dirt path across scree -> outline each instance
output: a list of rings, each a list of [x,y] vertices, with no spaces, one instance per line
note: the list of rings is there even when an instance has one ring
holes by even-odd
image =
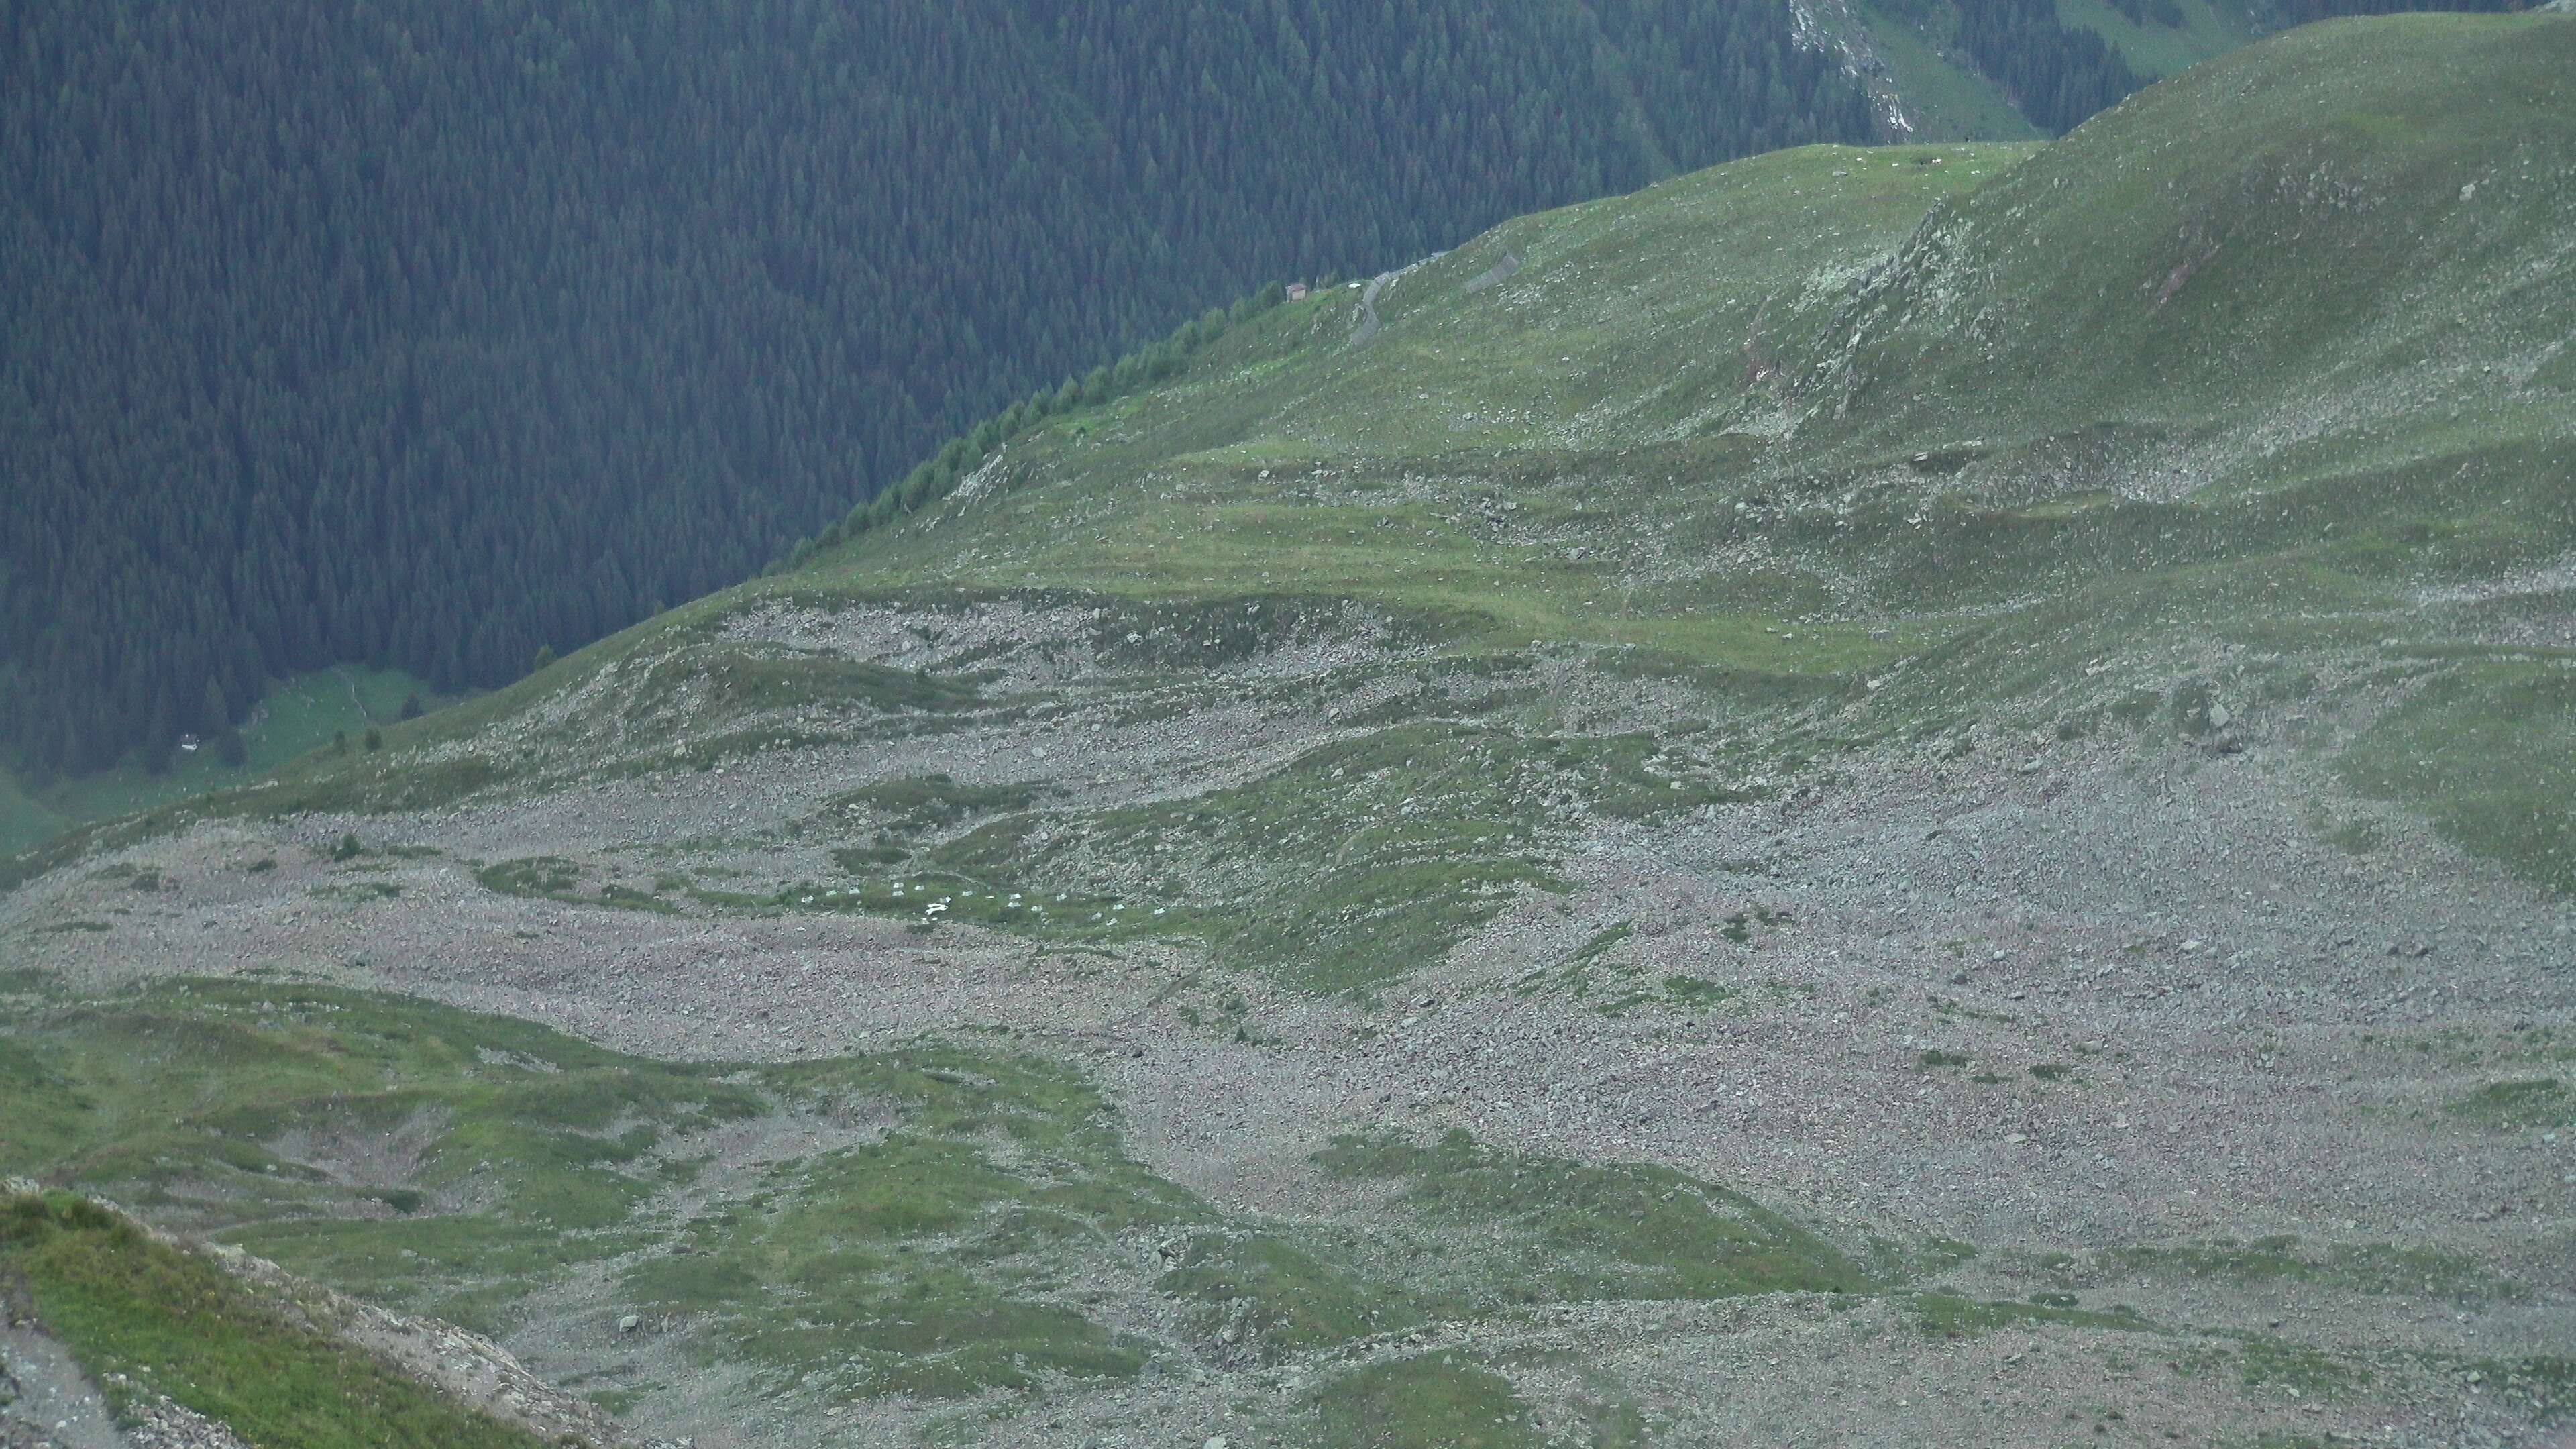
[[[1436,252],[1403,268],[1379,275],[1368,283],[1361,300],[1362,318],[1346,344],[1353,347],[1364,346],[1373,339],[1382,328],[1382,320],[1376,309],[1376,301],[1386,289],[1409,273],[1444,256],[1446,252]]]
[[[126,1449],[127,1439],[118,1431],[96,1387],[60,1343],[31,1327],[0,1328],[0,1374],[16,1389],[0,1405],[0,1436],[5,1436],[13,1422],[30,1433],[29,1442],[57,1445],[64,1449]]]

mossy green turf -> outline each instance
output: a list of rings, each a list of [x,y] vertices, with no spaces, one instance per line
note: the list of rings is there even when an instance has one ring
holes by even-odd
[[[232,1429],[243,1441],[271,1449],[535,1449],[543,1440],[443,1399],[387,1365],[300,1322],[291,1307],[262,1297],[206,1261],[147,1237],[131,1223],[68,1194],[0,1197],[0,1295],[14,1299],[69,1348],[99,1384],[113,1411],[129,1415],[162,1394]]]
[[[1318,1160],[1340,1176],[1399,1184],[1407,1204],[1433,1223],[1492,1225],[1493,1232],[1457,1235],[1459,1263],[1486,1252],[1522,1265],[1519,1274],[1501,1273],[1506,1302],[1542,1302],[1575,1299],[1700,1299],[1780,1291],[1858,1292],[1873,1286],[1870,1277],[1826,1240],[1741,1196],[1671,1170],[1641,1165],[1595,1165],[1531,1154],[1495,1152],[1455,1128],[1430,1146],[1388,1135],[1340,1137]]]
[[[2567,70],[2576,30],[2557,18],[2418,16],[2319,24],[2219,58],[2178,81],[2143,91],[1927,224],[1885,276],[1841,307],[1822,364],[1850,363],[1830,394],[1854,443],[1976,438],[2014,448],[2104,425],[2137,432],[2143,445],[2122,450],[2152,475],[2162,440],[2254,427],[2280,409],[2325,399],[2342,411],[2179,482],[2204,488],[2278,487],[2318,476],[2559,434],[2565,402],[2494,385],[2566,336],[2576,295],[2563,267],[2540,265],[2568,224],[2567,168],[2576,130]]]
[[[1529,1409],[1508,1379],[1451,1352],[1395,1360],[1341,1376],[1317,1391],[1312,1402],[1323,1433],[1322,1442],[1334,1449],[1544,1449],[1550,1442],[1531,1422]]]
[[[1216,1338],[1230,1329],[1249,1338],[1254,1351],[1271,1358],[1412,1328],[1424,1321],[1424,1313],[1407,1295],[1387,1284],[1339,1268],[1326,1259],[1272,1233],[1219,1230],[1195,1236],[1175,1267],[1156,1281],[1161,1291],[1193,1301],[1201,1332]]]
[[[2374,725],[2339,762],[2343,777],[2364,795],[2420,805],[2444,833],[2511,865],[2518,873],[2566,895],[2576,895],[2576,674],[2563,662],[2526,658],[2518,660],[2465,660],[2427,681],[2409,700]]]
[[[1339,989],[1375,985],[1400,964],[1432,956],[1512,901],[1515,887],[1553,883],[1539,859],[1534,801],[1515,778],[1515,758],[1532,743],[1517,737],[1433,724],[1394,727],[1346,744],[1328,745],[1253,783],[1175,802],[1066,818],[1028,815],[981,829],[935,852],[936,864],[986,880],[1012,872],[1040,887],[1079,880],[1073,854],[1107,863],[1153,860],[1161,876],[1131,908],[1147,929],[1158,919],[1211,936],[1225,954],[1257,969],[1283,970],[1300,986]],[[1605,753],[1586,740],[1572,745],[1579,754]]]
[[[528,1024],[413,1001],[288,983],[177,982],[113,1001],[74,1001],[36,972],[6,982],[23,997],[0,1024],[0,1170],[92,1190],[262,1254],[347,1292],[500,1331],[545,1308],[582,1264],[606,1265],[617,1304],[684,1318],[692,1354],[778,1371],[821,1393],[949,1398],[1055,1379],[1120,1379],[1187,1347],[1109,1327],[1083,1289],[1141,1233],[1182,1245],[1128,1291],[1169,1300],[1203,1345],[1230,1332],[1243,1351],[1275,1359],[1552,1297],[1712,1297],[1787,1290],[1863,1290],[1869,1281],[1821,1240],[1736,1194],[1657,1168],[1599,1168],[1491,1150],[1458,1135],[1424,1149],[1391,1137],[1338,1144],[1323,1160],[1334,1173],[1399,1181],[1426,1200],[1427,1225],[1364,1233],[1326,1223],[1270,1224],[1221,1211],[1131,1161],[1098,1089],[1067,1065],[966,1044],[767,1066],[668,1064],[624,1056]],[[719,1137],[782,1119],[884,1124],[710,1184]],[[1534,1281],[1517,1254],[1532,1247],[1566,1255],[1566,1271]],[[1439,1241],[1458,1228],[1493,1252],[1448,1256]]]
[[[779,1164],[752,1195],[679,1224],[681,1252],[652,1256],[624,1270],[624,1290],[644,1306],[715,1316],[731,1325],[720,1354],[809,1366],[835,1392],[900,1393],[923,1398],[970,1396],[991,1387],[1027,1388],[1042,1377],[1121,1378],[1136,1374],[1155,1346],[1102,1328],[1061,1297],[1081,1259],[1127,1232],[1214,1220],[1205,1204],[1127,1161],[1096,1093],[1070,1071],[1036,1061],[926,1051],[884,1060],[830,1062],[773,1071],[769,1081],[791,1102],[893,1101],[911,1105],[906,1121],[877,1141]]]
[[[2465,1303],[2513,1300],[2527,1290],[2462,1254],[2431,1247],[2391,1244],[2303,1243],[2294,1236],[2278,1235],[2249,1241],[2219,1240],[2125,1247],[2102,1253],[2081,1265],[2066,1262],[2066,1282],[2143,1282],[2173,1285],[2204,1279],[2236,1284],[2315,1283],[2366,1294],[2408,1296],[2423,1294]]]
[[[2493,1129],[2507,1131],[2576,1126],[2576,1093],[2558,1078],[2532,1077],[2494,1083],[2450,1105],[2448,1111],[2457,1118]]]
[[[1675,478],[1722,479],[1760,457],[1749,440],[1717,438],[1642,459],[1627,449],[1689,443],[1701,412],[1736,398],[1748,344],[1794,333],[1819,261],[1857,263],[1896,244],[1928,206],[2018,162],[2020,148],[1814,149],[1762,157],[1619,199],[1518,220],[1393,284],[1376,303],[1388,326],[1364,347],[1348,347],[1352,302],[1336,292],[1267,313],[1174,384],[1119,402],[1079,440],[1064,423],[1019,444],[1000,484],[963,507],[976,543],[961,549],[952,530],[894,529],[798,576],[801,585],[971,583],[1010,588],[1038,579],[1114,595],[1205,597],[1261,586],[1312,597],[1364,597],[1412,614],[1457,614],[1507,637],[1717,646],[1760,668],[1782,661],[1741,608],[1701,626],[1681,609],[1623,610],[1615,559],[1570,560],[1525,542],[1499,547],[1484,519],[1460,516],[1471,501],[1515,502],[1514,528],[1602,533],[1634,522],[1633,501],[1669,492]],[[1464,282],[1507,250],[1524,258],[1522,270],[1501,287],[1468,294]],[[1430,498],[1407,480],[1417,466],[1436,477],[1473,469],[1481,485]],[[1801,598],[1792,577],[1767,590],[1785,604]],[[1841,649],[1856,664],[1873,654],[1859,642]],[[1813,664],[1814,648],[1787,652],[1791,664]],[[1690,500],[1684,516],[1734,497]],[[1661,461],[1665,476],[1632,476]]]
[[[201,1228],[356,1294],[500,1328],[521,1318],[572,1266],[613,1260],[634,1303],[683,1309],[710,1322],[709,1353],[800,1370],[828,1361],[862,1388],[940,1395],[1023,1381],[1022,1355],[1054,1371],[1132,1373],[1142,1357],[1065,1306],[1029,1300],[1024,1261],[1143,1222],[1184,1225],[1215,1220],[1197,1201],[1137,1169],[1120,1154],[1096,1094],[1063,1067],[939,1050],[764,1069],[671,1066],[613,1054],[527,1024],[406,1001],[298,986],[191,983],[112,1003],[53,1002],[12,1021],[0,1041],[0,1170],[78,1184]],[[694,1134],[793,1108],[826,1111],[882,1104],[901,1124],[878,1143],[787,1160],[743,1196],[674,1222],[660,1206],[706,1167]],[[379,1166],[394,1182],[332,1169],[314,1142],[412,1143],[411,1161]],[[1009,1171],[995,1166],[987,1140],[999,1137],[1018,1155]]]

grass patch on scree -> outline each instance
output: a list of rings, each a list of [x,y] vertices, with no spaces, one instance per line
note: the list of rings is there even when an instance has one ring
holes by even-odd
[[[1451,1354],[1443,1353],[1396,1360],[1340,1376],[1319,1388],[1311,1399],[1322,1426],[1324,1444],[1334,1449],[1542,1449],[1550,1442],[1533,1423],[1529,1410],[1508,1379]]]
[[[1490,1274],[1493,1294],[1504,1302],[1701,1299],[1784,1291],[1859,1292],[1871,1286],[1866,1275],[1829,1242],[1744,1196],[1665,1168],[1632,1164],[1598,1165],[1489,1148],[1453,1128],[1435,1143],[1423,1146],[1393,1134],[1339,1137],[1318,1158],[1339,1177],[1400,1183],[1407,1203],[1433,1225],[1474,1224],[1479,1232],[1456,1234],[1453,1261]],[[1465,1244],[1489,1242],[1500,1256],[1494,1263],[1478,1263]]]
[[[2444,836],[2560,896],[2576,895],[2576,673],[2538,665],[2491,664],[2462,667],[2431,681],[2357,740],[2339,763],[2344,778],[2363,794],[2404,804],[2427,815]]]

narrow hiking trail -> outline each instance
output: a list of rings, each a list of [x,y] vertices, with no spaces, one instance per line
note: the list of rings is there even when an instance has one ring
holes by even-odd
[[[1383,323],[1375,305],[1383,292],[1405,276],[1447,255],[1444,251],[1434,253],[1402,268],[1381,274],[1369,281],[1361,299],[1361,319],[1346,345],[1353,347],[1366,346],[1382,329]]]

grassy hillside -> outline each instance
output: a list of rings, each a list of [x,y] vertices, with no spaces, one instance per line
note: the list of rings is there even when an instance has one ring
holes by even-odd
[[[48,808],[28,792],[15,772],[0,770],[0,851],[14,852],[26,849],[61,832],[69,824],[61,815]]]
[[[1935,213],[1890,265],[1846,298],[1799,395],[1872,443],[1983,436],[1990,453],[2096,428],[2117,432],[2133,472],[2175,471],[2167,489],[2291,482],[2306,474],[2476,447],[2511,448],[2558,431],[2562,390],[2540,375],[2567,334],[2576,293],[2559,261],[2568,213],[2563,174],[2576,126],[2563,75],[2566,29],[2549,21],[2415,16],[2322,24],[2216,61],[2184,81],[2147,90],[1972,199]]]
[[[253,1442],[282,1449],[340,1449],[355,1443],[405,1449],[534,1449],[545,1440],[454,1404],[365,1353],[314,1329],[294,1304],[271,1300],[189,1252],[153,1238],[120,1215],[68,1194],[0,1194],[0,1291],[6,1291],[12,1323],[31,1321],[65,1344],[103,1390],[111,1411],[130,1420],[165,1398]]]
[[[2057,11],[2062,25],[2091,29],[2107,40],[2133,70],[2149,80],[2162,79],[2247,43],[2253,37],[2245,11],[2208,0],[2178,0],[2175,9],[2182,23],[2166,25],[2164,18],[2143,12],[2134,19],[2105,0],[2059,0]]]
[[[1510,223],[1420,265],[1249,316],[1162,380],[1028,422],[921,507],[384,736],[382,752],[307,753],[252,784],[71,833],[0,874],[6,1167],[96,1189],[341,1285],[488,1328],[547,1375],[676,1437],[1304,1445],[1824,1443],[1861,1420],[1916,1443],[2528,1441],[2576,1408],[2576,1296],[2563,1148],[2576,1019],[2563,966],[2576,918],[2576,389],[2567,238],[2576,235],[2576,19],[2404,17],[2303,29],[2182,73],[2058,141],[1794,149]]]
[[[1894,95],[1898,112],[1910,128],[1907,140],[1933,141],[2031,139],[2040,134],[1990,80],[1943,54],[1955,17],[1943,16],[1942,33],[1935,35],[1928,15],[1906,14],[1895,8],[1863,4],[1854,11],[1885,71],[1885,85]]]
[[[1393,264],[1508,215],[1803,141],[2019,139],[2064,131],[2125,93],[2300,17],[2388,0],[1975,0],[1545,0],[1501,14],[1445,1],[1284,0],[1254,13],[989,4],[814,19],[799,0],[697,14],[520,0],[489,16],[394,0],[383,19],[212,26],[194,6],[138,0],[123,9],[46,11],[6,36],[0,92],[22,100],[0,137],[12,309],[0,437],[18,507],[0,518],[0,736],[41,781],[168,759],[181,734],[218,735],[274,677],[367,660],[464,692],[517,679],[541,650],[568,649],[780,558],[980,411],[1104,381],[1106,364],[1203,308],[1286,280]],[[101,98],[163,97],[149,114]]]

